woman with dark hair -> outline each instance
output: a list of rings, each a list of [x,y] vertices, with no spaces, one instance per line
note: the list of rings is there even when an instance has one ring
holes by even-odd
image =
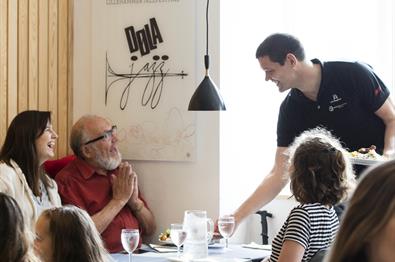
[[[39,261],[32,249],[32,241],[31,236],[25,230],[25,225],[22,213],[16,201],[12,197],[0,192],[0,260],[4,262],[32,262]]]
[[[333,262],[337,262],[356,261],[360,262],[383,261],[394,261],[395,255],[395,250],[394,246],[395,240],[395,160],[391,160],[380,165],[372,167],[364,172],[361,176],[357,187],[350,200],[343,218],[333,246],[329,253],[329,257],[324,261]]]
[[[36,224],[36,233],[35,248],[36,252],[44,262],[82,261],[87,262],[106,262],[112,260],[104,247],[100,236],[92,220],[87,212],[75,206],[70,205],[44,210]]]
[[[18,114],[12,121],[7,131],[6,137],[0,153],[0,191],[12,196],[17,201],[23,212],[25,222],[29,229],[33,229],[36,219],[42,211],[50,207],[61,205],[61,201],[57,190],[57,186],[54,180],[50,179],[45,173],[42,166],[45,161],[54,156],[54,151],[55,141],[58,137],[51,124],[50,112],[44,111],[25,111]]]
[[[334,239],[339,225],[339,221],[333,206],[346,198],[348,191],[354,187],[355,180],[350,161],[346,156],[346,152],[342,147],[339,141],[327,131],[321,128],[316,128],[304,132],[296,138],[289,148],[290,162],[289,169],[291,190],[295,198],[300,204],[292,209],[284,224],[272,243],[272,253],[269,261],[309,261],[319,250],[328,248]]]

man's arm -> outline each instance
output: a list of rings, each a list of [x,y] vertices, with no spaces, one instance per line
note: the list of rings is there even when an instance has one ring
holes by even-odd
[[[104,231],[113,220],[118,213],[119,213],[126,203],[126,201],[112,199],[102,210],[92,216],[92,219],[96,226],[96,227],[100,234]]]
[[[114,218],[121,210],[126,204],[132,194],[133,184],[133,178],[130,172],[126,171],[127,172],[120,172],[118,176],[112,175],[112,186],[113,196],[111,201],[100,211],[92,216],[92,220],[93,220],[99,232],[102,233],[108,226],[112,222]]]
[[[258,210],[277,196],[281,190],[287,183],[289,179],[289,175],[286,171],[288,156],[284,155],[287,149],[286,147],[278,147],[276,151],[275,161],[274,166],[268,175],[264,179],[251,196],[238,208],[234,214],[237,226],[244,218]]]
[[[395,107],[393,103],[390,98],[389,96],[384,103],[375,113],[376,115],[382,119],[386,127],[385,130],[384,144],[383,155],[387,157],[394,157],[395,155]]]
[[[156,225],[154,217],[152,213],[145,205],[145,204],[139,197],[138,180],[137,175],[134,171],[133,174],[133,192],[128,202],[128,205],[132,211],[133,215],[138,219],[139,224],[142,228],[144,235],[150,235],[154,233],[156,229]]]
[[[154,217],[151,211],[145,206],[143,201],[139,198],[136,202],[136,206],[138,207],[131,210],[139,222],[143,230],[144,235],[150,235],[154,233],[156,229],[156,225]]]

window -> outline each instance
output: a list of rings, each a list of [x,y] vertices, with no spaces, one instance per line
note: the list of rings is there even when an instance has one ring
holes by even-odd
[[[265,76],[254,56],[256,49],[266,36],[276,32],[285,32],[297,36],[305,46],[307,58],[318,58],[323,61],[336,60],[356,60],[369,63],[390,89],[394,99],[394,71],[394,4],[392,0],[353,0],[345,1],[339,0],[323,1],[301,0],[284,0],[272,1],[250,0],[248,1],[221,1],[220,12],[220,48],[221,52],[220,59],[221,91],[226,103],[227,111],[221,114],[221,165],[220,212],[231,212],[248,197],[272,168],[276,146],[276,129],[278,109],[286,93],[279,93],[276,86],[270,82],[265,82]]]

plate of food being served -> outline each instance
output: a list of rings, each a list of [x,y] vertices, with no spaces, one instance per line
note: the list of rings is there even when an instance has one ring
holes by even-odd
[[[161,245],[170,246],[175,246],[175,245],[171,239],[170,234],[170,229],[165,229],[164,232],[160,233],[158,240]],[[213,233],[214,236],[213,237],[208,244],[210,248],[220,248],[219,241],[220,237],[217,237],[221,235],[218,233]]]
[[[164,232],[160,233],[159,238],[158,236],[158,240],[161,244],[168,245],[173,245],[175,246],[172,241],[170,235],[170,229],[166,229]]]
[[[385,157],[384,157],[376,152],[376,145],[372,145],[368,148],[361,148],[355,151],[349,152],[350,156],[350,159],[352,164],[365,165],[372,165],[385,161]]]

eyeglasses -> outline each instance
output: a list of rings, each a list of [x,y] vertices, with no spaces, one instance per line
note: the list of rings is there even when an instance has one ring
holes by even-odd
[[[102,139],[106,139],[112,137],[114,133],[117,129],[117,126],[115,125],[113,125],[110,130],[105,131],[102,135],[96,138],[90,140],[84,143],[84,145],[89,145],[87,144],[93,143]]]

